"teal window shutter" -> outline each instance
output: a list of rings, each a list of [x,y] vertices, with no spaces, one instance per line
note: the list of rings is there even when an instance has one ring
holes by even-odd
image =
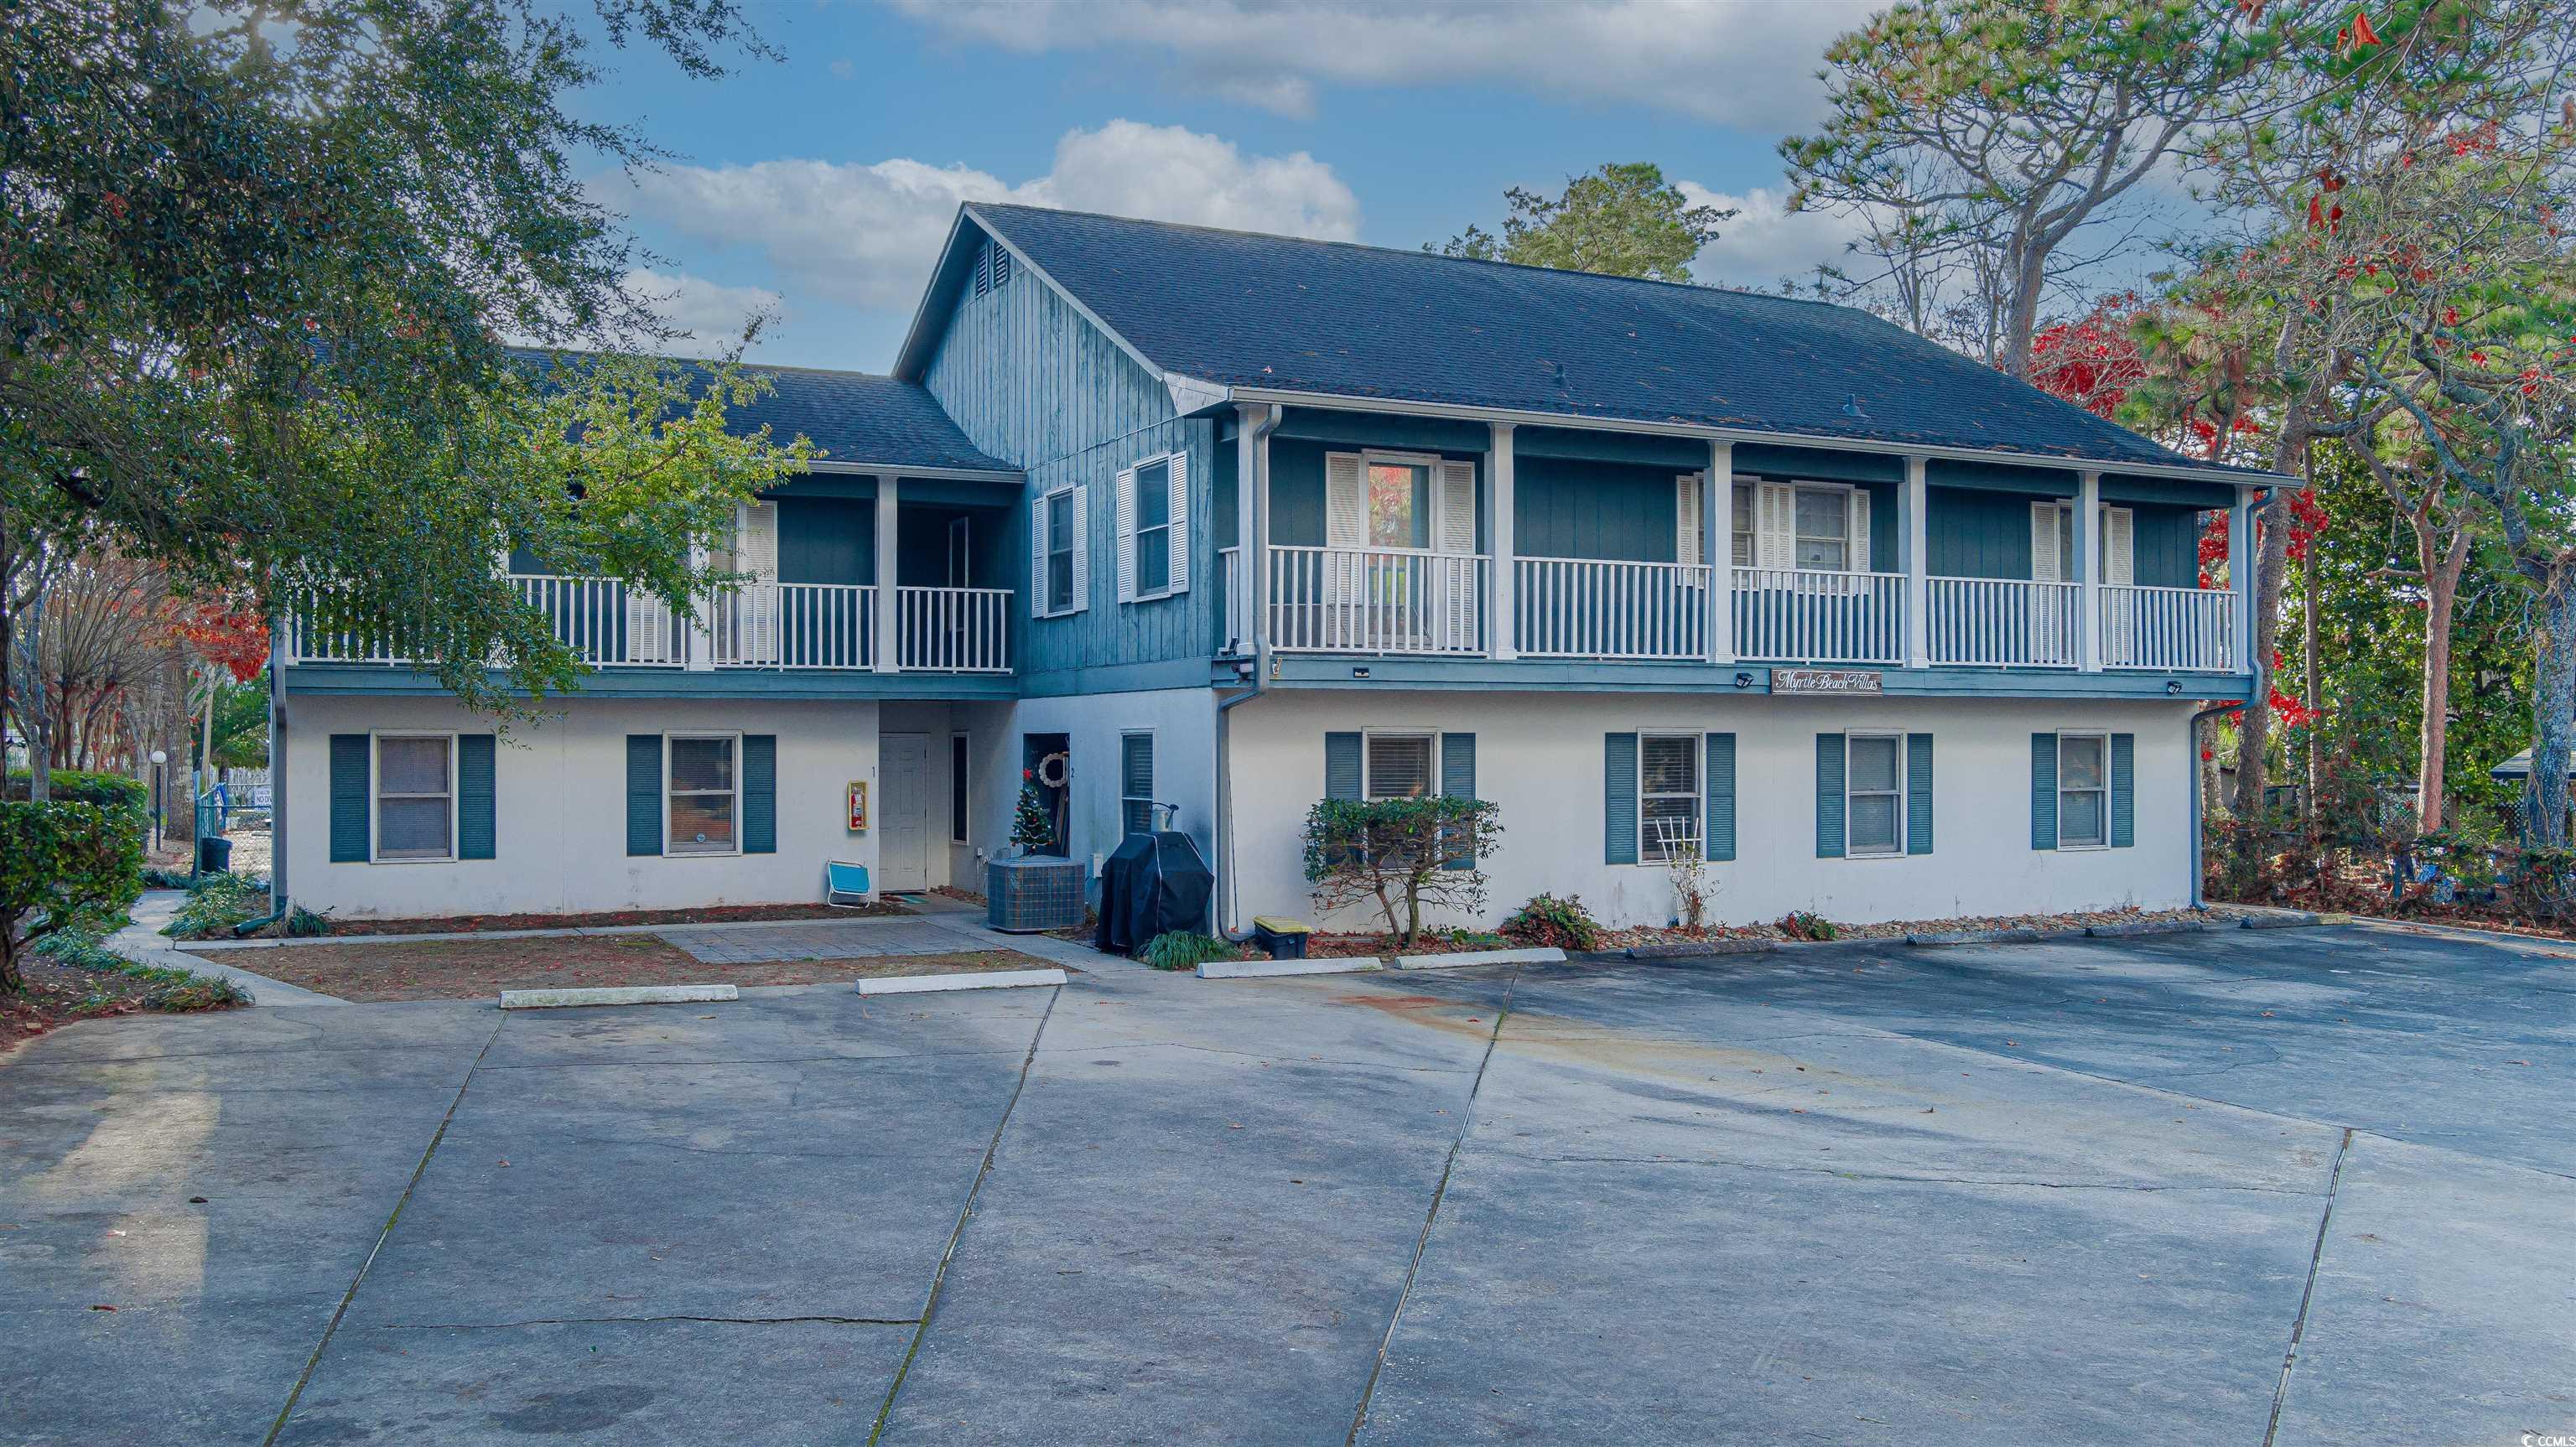
[[[2034,850],[2054,850],[2057,844],[2057,734],[2050,732],[2032,734],[2031,812],[2032,816],[2032,846]]]
[[[630,856],[646,856],[662,854],[661,804],[663,743],[661,735],[638,734],[627,736],[627,832],[626,853]]]
[[[1819,733],[1817,737],[1816,798],[1817,839],[1816,852],[1818,858],[1839,858],[1845,855],[1845,792],[1846,742],[1842,733]]]
[[[775,853],[777,849],[776,778],[776,737],[772,735],[745,735],[742,740],[742,814],[743,848],[744,853]]]
[[[330,735],[330,821],[329,858],[331,862],[367,862],[371,859],[370,842],[371,737],[364,733]]]
[[[1362,795],[1361,763],[1362,735],[1356,732],[1328,732],[1325,736],[1325,797],[1333,799],[1359,799]]]
[[[1476,795],[1476,737],[1473,733],[1451,732],[1440,735],[1440,766],[1441,792],[1445,796],[1473,799]],[[1472,852],[1446,860],[1442,867],[1455,870],[1473,869],[1475,860]]]
[[[1637,780],[1639,737],[1634,733],[1610,733],[1605,735],[1605,864],[1636,864],[1639,858]]]
[[[457,855],[460,860],[487,860],[496,858],[496,803],[495,796],[496,740],[493,734],[465,734],[458,737],[457,778]]]
[[[1736,736],[1732,733],[1708,733],[1706,737],[1706,814],[1704,858],[1712,862],[1727,862],[1736,859],[1735,769],[1736,759]]]
[[[1912,733],[1907,736],[1907,853],[1914,855],[1929,855],[1934,851],[1933,774],[1933,736],[1928,733]]]
[[[2134,846],[2134,734],[2116,733],[2110,736],[2110,846],[2117,848]]]

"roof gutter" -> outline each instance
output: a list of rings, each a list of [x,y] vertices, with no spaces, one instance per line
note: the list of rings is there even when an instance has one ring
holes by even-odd
[[[2283,474],[2026,454],[1953,446],[1894,443],[1745,428],[1581,416],[1512,408],[1359,397],[1269,388],[1231,386],[1226,389],[1227,400],[1320,408],[1654,435],[1709,441],[1749,442],[1898,457],[1921,457],[2219,483],[2232,486],[2271,486],[2297,480]]]
[[[890,473],[905,477],[942,480],[987,481],[1016,485],[1024,480],[1024,473],[1018,470],[958,468],[895,463],[878,463],[815,459],[802,464],[804,472],[818,475],[831,474],[876,475]]]

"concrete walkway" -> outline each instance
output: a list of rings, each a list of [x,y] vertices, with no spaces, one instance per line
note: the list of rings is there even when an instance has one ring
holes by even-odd
[[[185,890],[153,889],[146,891],[130,912],[132,923],[112,934],[104,943],[108,949],[129,960],[150,966],[183,970],[203,976],[226,979],[245,989],[256,1006],[341,1006],[350,1003],[340,998],[314,992],[181,950],[161,931],[185,901]]]

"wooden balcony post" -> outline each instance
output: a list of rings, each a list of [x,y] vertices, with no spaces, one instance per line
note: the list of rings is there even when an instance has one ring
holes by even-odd
[[[1927,459],[1921,456],[1906,457],[1900,512],[1906,575],[1904,601],[1905,667],[1918,669],[1929,667],[1929,631],[1928,508]]]
[[[1483,501],[1487,524],[1488,550],[1492,559],[1493,574],[1489,595],[1490,657],[1499,660],[1517,659],[1517,570],[1515,564],[1514,508],[1515,504],[1514,423],[1490,423],[1489,475]]]
[[[1707,566],[1709,585],[1705,591],[1708,613],[1706,632],[1708,659],[1713,665],[1731,665],[1737,661],[1737,641],[1733,633],[1732,580],[1732,502],[1733,496],[1732,441],[1711,440],[1709,463],[1701,491],[1702,529],[1702,562]]]
[[[715,661],[715,612],[718,606],[716,593],[710,591],[699,594],[695,615],[687,627],[688,639],[684,667],[691,671],[712,671]],[[693,546],[688,554],[691,573],[702,576],[710,564],[709,550],[701,546]]]
[[[2079,672],[2100,672],[2102,667],[2102,632],[2100,580],[2102,512],[2100,502],[2100,473],[2089,471],[2080,473],[2076,512],[2074,576],[2078,586],[2078,623],[2075,640]]]
[[[897,540],[898,479],[893,473],[876,475],[874,531],[875,574],[874,645],[872,671],[884,673],[899,671],[898,647]]]

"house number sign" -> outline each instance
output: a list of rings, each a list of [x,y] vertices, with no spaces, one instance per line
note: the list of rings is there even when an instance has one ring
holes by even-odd
[[[1879,695],[1882,691],[1882,674],[1868,670],[1778,669],[1771,674],[1771,688],[1774,693],[1853,695]]]

